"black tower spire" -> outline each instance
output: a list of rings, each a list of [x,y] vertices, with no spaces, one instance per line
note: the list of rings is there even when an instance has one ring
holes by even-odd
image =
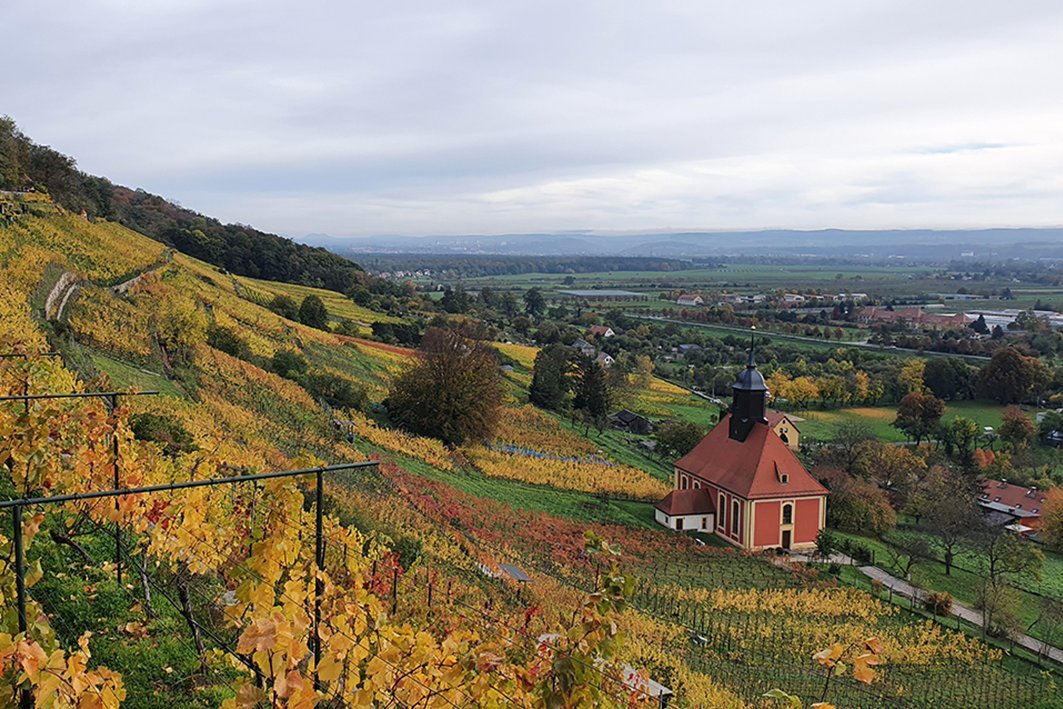
[[[752,333],[747,366],[732,386],[733,394],[729,432],[729,437],[735,440],[744,441],[756,423],[766,423],[765,410],[768,391],[764,378],[757,369],[755,358],[755,333]]]

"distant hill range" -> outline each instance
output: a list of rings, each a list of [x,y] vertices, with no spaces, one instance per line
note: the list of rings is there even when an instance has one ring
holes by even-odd
[[[339,238],[321,234],[310,234],[298,240],[344,255],[375,253],[473,254],[545,256],[633,256],[689,259],[764,256],[823,258],[880,262],[884,261],[943,262],[966,260],[974,262],[1000,261],[1017,258],[1028,260],[1063,260],[1063,228],[997,228],[980,230],[852,230],[830,229],[809,231],[793,230],[613,233],[579,232],[452,236],[379,236],[360,238]]]

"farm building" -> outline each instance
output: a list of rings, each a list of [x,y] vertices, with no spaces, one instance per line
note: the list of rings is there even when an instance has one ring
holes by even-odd
[[[650,420],[629,410],[625,409],[609,415],[607,418],[609,424],[612,428],[630,433],[641,435],[648,435],[652,433],[653,429],[653,425]]]
[[[758,372],[752,347],[747,365],[733,386],[733,401],[730,411],[693,449],[674,464],[674,491],[657,505],[657,522],[674,529],[690,529],[689,522],[705,520],[716,535],[741,548],[756,550],[771,548],[804,549],[814,547],[819,532],[825,525],[828,490],[812,477],[769,423],[765,405],[768,391],[763,376]]]
[[[685,294],[679,296],[676,301],[677,305],[696,306],[703,305],[704,301],[700,295],[694,294]]]

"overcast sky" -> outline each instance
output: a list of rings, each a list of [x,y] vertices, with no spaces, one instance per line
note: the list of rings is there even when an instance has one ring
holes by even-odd
[[[1058,0],[639,1],[329,2],[313,0],[56,0],[0,3],[1,106],[32,138],[76,157],[83,170],[166,196],[205,214],[295,236],[317,231],[339,235],[789,227],[954,227],[1063,225],[1063,3]]]

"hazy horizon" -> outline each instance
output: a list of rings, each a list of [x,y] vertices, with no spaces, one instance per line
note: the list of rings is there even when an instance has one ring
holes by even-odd
[[[31,138],[75,157],[84,171],[163,195],[205,214],[293,236],[321,233],[337,236],[509,234],[536,232],[608,232],[1030,227],[1063,225],[1063,94],[1054,74],[1063,61],[1063,4],[1039,0],[1015,7],[993,2],[770,2],[747,6],[719,2],[633,3],[412,3],[399,6],[235,0],[63,1],[46,14],[29,5],[7,4],[0,12],[8,32],[0,57],[15,73],[1,106]]]

